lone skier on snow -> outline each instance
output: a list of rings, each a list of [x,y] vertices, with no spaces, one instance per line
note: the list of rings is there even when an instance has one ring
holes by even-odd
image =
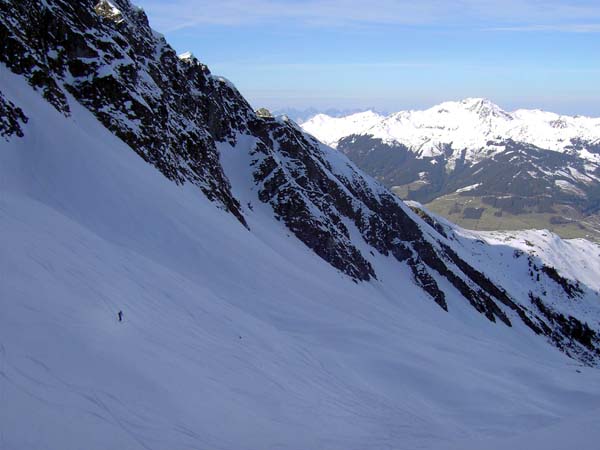
[[[118,313],[118,321],[121,322],[122,322],[123,314],[124,313],[120,310]]]

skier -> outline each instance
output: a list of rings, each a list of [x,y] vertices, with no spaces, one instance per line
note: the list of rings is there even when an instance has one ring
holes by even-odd
[[[122,310],[121,312],[120,310],[118,313],[118,321],[121,322],[122,322],[123,314]]]

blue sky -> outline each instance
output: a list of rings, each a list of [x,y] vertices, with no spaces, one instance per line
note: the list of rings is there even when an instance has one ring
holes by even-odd
[[[232,80],[255,107],[282,108],[374,108],[387,111],[428,107],[438,102],[469,97],[487,97],[509,110],[521,107],[537,107],[567,114],[600,115],[600,0],[567,1],[563,0],[423,0],[419,1],[393,0],[133,0],[145,9],[154,28],[163,33],[178,52],[191,51],[214,72]]]

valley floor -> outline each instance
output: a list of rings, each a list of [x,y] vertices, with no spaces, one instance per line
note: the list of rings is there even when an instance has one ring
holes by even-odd
[[[584,216],[573,208],[565,205],[555,205],[553,213],[543,213],[531,211],[527,211],[517,214],[507,212],[483,202],[481,198],[454,193],[442,196],[430,202],[425,204],[427,208],[454,223],[467,229],[486,231],[500,230],[511,231],[534,229],[545,229],[555,233],[565,239],[583,238],[595,242],[600,242],[600,215],[592,215]],[[407,190],[398,187],[392,190],[402,199]]]

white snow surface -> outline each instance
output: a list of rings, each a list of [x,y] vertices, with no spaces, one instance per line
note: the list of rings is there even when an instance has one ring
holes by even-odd
[[[188,51],[185,52],[180,54],[179,53],[178,58],[181,60],[186,61],[194,59],[194,55],[192,52]]]
[[[456,192],[458,193],[471,191],[477,188],[481,185],[481,183],[478,183],[457,189]]]
[[[268,206],[256,202],[249,164],[252,138],[241,136],[236,147],[221,146],[223,162],[237,198],[254,206],[245,211],[251,231],[207,200],[195,187],[172,184],[96,121],[89,112],[70,98],[72,117],[62,117],[21,79],[0,66],[0,81],[4,95],[22,108],[30,120],[23,128],[26,137],[0,141],[0,444],[0,448],[13,450],[198,449],[471,449],[492,448],[565,449],[555,445],[570,434],[579,449],[597,449],[600,414],[600,371],[575,363],[518,322],[511,328],[485,320],[456,293],[448,295],[449,313],[444,312],[412,282],[407,268],[381,255],[373,258],[380,280],[357,285],[311,252],[274,219]],[[587,281],[596,288],[599,273],[596,258]],[[115,320],[120,309],[125,313],[122,324]],[[465,245],[478,245],[464,236]]]
[[[470,161],[477,161],[489,156],[487,142],[510,139],[534,145],[544,149],[564,152],[571,143],[571,139],[582,139],[592,142],[600,141],[600,119],[581,116],[567,116],[539,110],[519,110],[508,113],[487,99],[477,98],[469,98],[464,100],[444,102],[426,110],[414,110],[397,112],[388,116],[380,116],[370,111],[338,118],[320,114],[303,123],[301,127],[324,143],[335,146],[341,138],[354,134],[371,136],[382,140],[387,143],[398,143],[404,145],[421,157],[442,155],[444,145],[450,145],[455,152],[454,159],[458,158],[462,150],[467,150],[465,158]],[[598,163],[600,160],[598,155],[581,149],[578,154],[583,158]],[[503,150],[500,146],[497,151]]]
[[[325,114],[318,114],[302,124],[304,130],[313,135],[322,142],[335,148],[339,140],[344,137],[354,134],[364,134],[364,132],[375,126],[385,119],[385,116],[380,115],[372,111],[367,111],[343,117],[332,117]]]

